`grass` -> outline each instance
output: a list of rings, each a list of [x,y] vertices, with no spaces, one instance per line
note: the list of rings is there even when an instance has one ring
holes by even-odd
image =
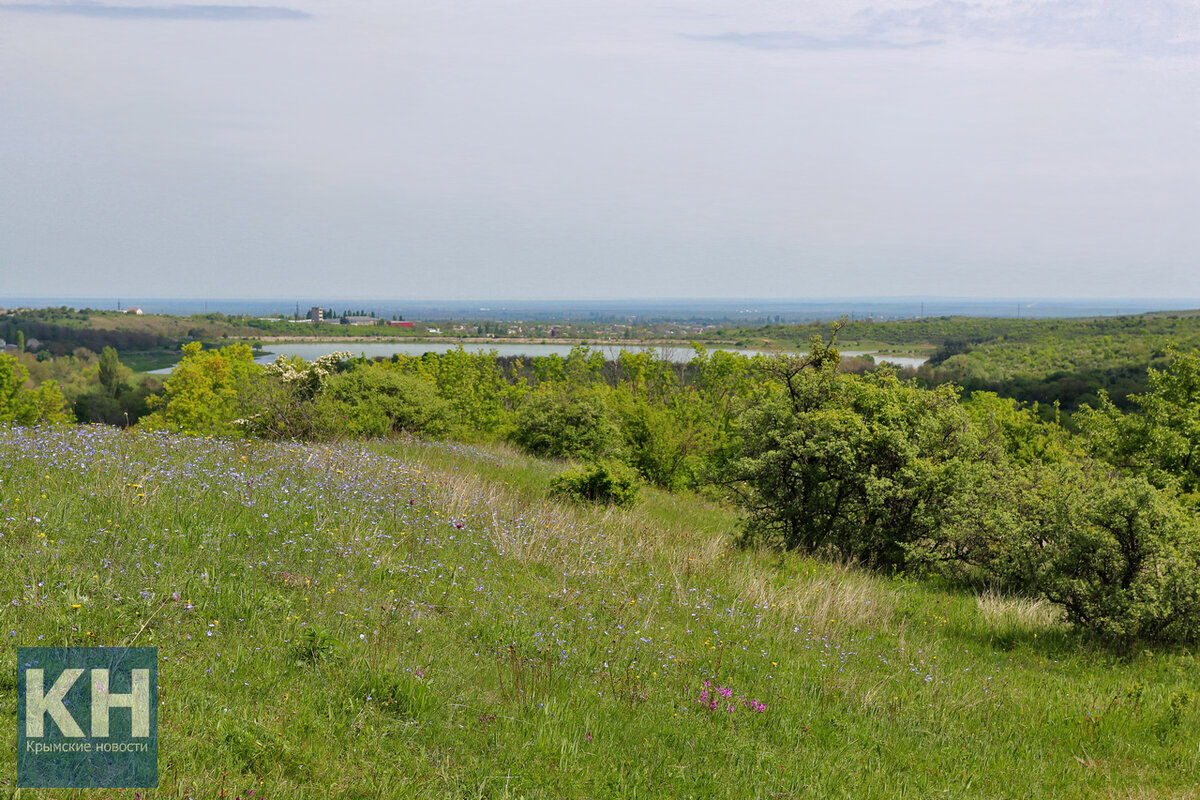
[[[136,373],[149,373],[155,370],[171,367],[178,363],[182,354],[180,350],[155,350],[157,351],[135,352],[128,351],[121,353],[120,357],[123,364],[129,367]]]
[[[245,798],[251,790],[268,798],[745,797],[1196,798],[1200,676],[1190,650],[1112,650],[1076,635],[1043,603],[945,589],[903,576],[888,578],[792,555],[736,548],[732,513],[701,498],[652,492],[633,510],[589,509],[549,502],[545,489],[558,467],[502,449],[408,441],[316,446],[183,438],[96,427],[0,431],[0,634],[12,645],[154,645],[160,652],[160,788],[141,793],[145,798]],[[0,798],[12,790],[15,727],[4,726],[10,767],[0,772]],[[38,797],[132,797],[133,791],[54,790]],[[701,706],[700,694],[730,688],[717,712]],[[13,692],[0,693],[0,719],[15,717]]]

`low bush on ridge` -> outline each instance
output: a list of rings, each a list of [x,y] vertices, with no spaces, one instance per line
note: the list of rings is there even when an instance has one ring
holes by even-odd
[[[551,495],[564,499],[627,507],[634,505],[638,499],[640,482],[635,472],[620,461],[609,460],[566,469],[551,481]]]

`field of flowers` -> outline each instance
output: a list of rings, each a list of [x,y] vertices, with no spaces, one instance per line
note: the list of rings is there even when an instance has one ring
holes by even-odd
[[[501,450],[407,441],[346,445],[303,445],[197,438],[88,426],[0,430],[0,633],[9,645],[0,674],[0,718],[15,719],[15,645],[153,645],[160,651],[160,787],[142,798],[869,797],[1200,797],[1200,673],[1189,650],[1114,652],[1072,633],[1045,604],[949,591],[901,576],[888,579],[795,556],[738,549],[733,513],[693,496],[652,492],[632,511],[564,506],[545,499],[557,466]],[[12,795],[15,726],[4,726],[8,767],[0,770],[0,796]],[[60,790],[47,797],[133,797],[133,792]]]

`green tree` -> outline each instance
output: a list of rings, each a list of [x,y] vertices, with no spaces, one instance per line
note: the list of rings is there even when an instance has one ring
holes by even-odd
[[[351,436],[380,437],[402,431],[430,436],[444,435],[451,427],[450,403],[438,395],[436,386],[431,382],[383,365],[358,365],[348,371],[332,377],[318,406],[339,433]]]
[[[657,403],[623,385],[611,393],[611,405],[615,408],[626,460],[650,483],[669,489],[676,489],[696,484],[703,470],[704,459],[711,450],[718,434],[718,423],[709,413],[696,389],[681,390]]]
[[[1001,397],[994,393],[978,391],[972,393],[963,406],[983,443],[997,448],[1019,463],[1058,462],[1081,452],[1077,443],[1072,442],[1067,431],[1058,422],[1047,422],[1042,419],[1037,405],[1025,406],[1013,399]]]
[[[499,433],[509,423],[509,387],[498,364],[495,351],[481,354],[467,353],[460,347],[433,359],[431,363],[439,395],[449,403],[456,434],[464,438],[470,438]]]
[[[0,354],[0,424],[32,425],[39,423],[63,423],[73,420],[66,408],[66,403],[58,384],[52,380],[44,382],[32,389],[25,386],[29,376],[28,370],[14,357],[6,354]]]
[[[609,414],[600,390],[572,390],[551,384],[528,396],[518,410],[510,437],[514,443],[532,454],[548,457],[593,460],[612,455],[619,449],[619,430]]]
[[[164,384],[164,394],[150,398],[150,406],[155,410],[141,421],[146,427],[179,431],[186,433],[235,436],[243,435],[245,428],[236,421],[253,413],[246,401],[263,372],[263,367],[254,363],[252,351],[246,344],[236,344],[215,350],[204,350],[199,342],[184,344],[182,358]]]
[[[105,346],[100,355],[98,366],[98,379],[103,390],[109,397],[116,397],[123,385],[122,365],[116,350],[110,346]]]
[[[740,416],[735,431],[737,457],[725,465],[722,477],[747,513],[747,533],[751,538],[809,551],[831,549],[842,555],[878,565],[903,565],[908,544],[937,534],[959,508],[958,500],[972,482],[978,444],[952,385],[929,390],[900,382],[892,371],[884,368],[863,377],[839,372],[839,351],[815,336],[808,357],[775,357],[763,366],[776,387]]]
[[[1200,350],[1184,352],[1169,346],[1167,369],[1149,369],[1147,392],[1129,396],[1136,409],[1129,413],[1120,411],[1105,393],[1101,394],[1098,408],[1085,407],[1074,417],[1090,451],[1128,474],[1144,476],[1156,486],[1178,485],[1185,493],[1200,494]]]

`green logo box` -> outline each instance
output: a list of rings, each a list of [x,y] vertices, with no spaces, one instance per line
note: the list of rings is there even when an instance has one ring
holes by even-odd
[[[158,735],[157,730],[157,648],[55,647],[17,647],[17,786],[23,788],[157,788]]]

